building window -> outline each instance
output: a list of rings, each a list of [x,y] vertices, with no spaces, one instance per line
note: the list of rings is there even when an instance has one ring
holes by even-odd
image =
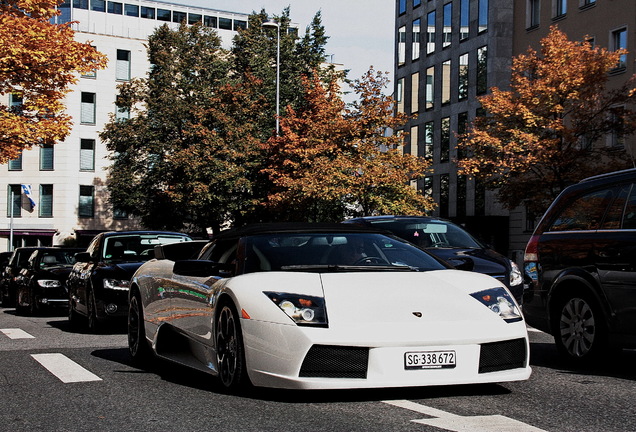
[[[434,72],[434,66],[426,69],[426,92],[425,96],[426,104],[426,109],[428,110],[434,108],[434,79],[435,81]]]
[[[79,217],[94,217],[94,186],[90,186],[80,185],[80,190],[78,208],[78,213]]]
[[[425,127],[424,144],[424,153],[422,156],[431,162],[433,158],[434,126],[434,121],[426,122],[424,126]]]
[[[234,29],[235,31],[244,30],[247,28],[247,22],[243,20],[234,20]],[[288,29],[288,34],[291,34],[292,29]]]
[[[413,0],[413,6],[414,8],[418,6],[420,6],[421,2],[421,0]]]
[[[143,18],[150,19],[155,19],[155,8],[148,7],[144,6],[141,6],[140,16]]]
[[[126,211],[119,208],[114,208],[113,211],[113,215],[114,219],[126,219],[128,218],[128,214]]]
[[[415,126],[410,128],[410,154],[414,156],[418,156],[418,143],[419,127]]]
[[[93,70],[81,73],[81,77],[86,78],[96,78],[96,71],[94,68]],[[96,46],[94,46],[92,45],[91,47],[96,50]]]
[[[219,20],[219,29],[228,30],[232,30],[233,26],[232,25],[232,19],[228,18],[224,18],[220,17]]]
[[[478,28],[479,32],[487,31],[488,26],[488,12],[489,7],[488,0],[478,0]]]
[[[596,4],[596,0],[579,0],[579,6],[580,8],[584,8],[592,6]]]
[[[197,14],[189,13],[188,16],[188,24],[193,25],[197,23],[201,23],[202,21],[202,16],[201,14]]]
[[[174,11],[173,14],[172,21],[176,23],[181,23],[187,20],[187,14],[184,12],[178,11]]]
[[[468,94],[469,77],[468,70],[468,62],[469,56],[467,52],[459,57],[458,82],[458,86],[457,90],[459,100],[463,100],[467,98]]]
[[[433,196],[433,178],[429,176],[424,178],[422,189],[422,193],[424,196],[431,197]]]
[[[82,124],[95,124],[96,112],[96,93],[81,92],[81,109],[80,120]]]
[[[553,0],[553,19],[557,19],[561,18],[565,16],[567,12],[567,0]]]
[[[435,50],[436,36],[436,15],[435,10],[427,14],[427,41],[426,39],[427,46],[426,50],[427,54],[433,53]]]
[[[22,105],[23,105],[23,97],[19,94],[15,93],[11,93],[9,96],[9,106],[17,110],[20,110]]]
[[[21,217],[21,212],[22,192],[22,188],[20,184],[14,185],[8,185],[7,208],[7,217]]]
[[[400,14],[404,14],[406,11],[406,0],[399,0],[398,7],[398,13]]]
[[[217,17],[211,16],[204,16],[204,26],[213,28],[217,28],[218,26],[217,21]]]
[[[421,20],[417,19],[413,21],[412,28],[412,60],[417,60],[420,56],[420,42]]]
[[[53,145],[44,145],[40,147],[40,170],[43,171],[54,170],[54,149]]]
[[[405,64],[406,54],[406,28],[407,27],[403,26],[398,29],[398,66]]]
[[[440,150],[440,162],[448,162],[450,159],[450,133],[451,135],[450,126],[450,117],[446,117],[441,119],[441,127]]]
[[[451,97],[451,60],[447,60],[442,63],[442,77],[441,100],[441,104],[446,104],[450,103]]]
[[[456,207],[456,216],[461,218],[466,216],[467,189],[467,181],[466,176],[462,175],[458,175],[457,180],[457,184],[456,188],[457,192]]]
[[[108,13],[122,15],[123,13],[123,5],[122,3],[114,2],[110,2],[109,0],[108,5]]]
[[[449,197],[450,183],[448,174],[443,174],[439,176],[440,182],[440,192],[439,209],[441,217],[446,218],[449,216]]]
[[[627,28],[622,28],[612,31],[611,38],[611,47],[613,51],[623,50],[627,49]],[[626,67],[626,53],[620,55],[618,65],[617,63],[616,69],[621,69]]]
[[[172,15],[170,10],[162,9],[157,9],[157,20],[169,22],[171,21]]]
[[[466,133],[468,129],[468,112],[462,112],[458,114],[457,121],[457,133],[460,137]],[[460,160],[466,157],[465,151],[463,147],[457,146],[457,158]]]
[[[124,8],[124,14],[127,16],[135,17],[139,17],[139,7],[138,5],[126,4]]]
[[[412,74],[411,79],[411,113],[417,113],[419,110],[419,72]]]
[[[89,8],[89,1],[87,0],[73,0],[73,8],[88,10]]]
[[[468,39],[469,35],[470,11],[470,5],[469,0],[460,0],[460,40]]]
[[[625,137],[623,132],[624,126],[624,111],[625,111],[623,107],[616,107],[611,110],[610,118],[611,116],[611,122],[614,126],[613,130],[610,136],[611,141],[610,142],[611,147],[618,148],[624,148],[625,142]]]
[[[540,23],[540,0],[527,0],[526,23],[527,28],[530,29],[538,27]]]
[[[131,77],[131,52],[127,50],[123,50],[117,49],[116,72],[116,80],[125,81],[129,81]]]
[[[443,8],[443,37],[442,46],[446,47],[450,45],[452,41],[452,3],[446,3]]]
[[[483,46],[477,50],[477,89],[477,94],[482,94],[486,93],[488,88],[487,81],[487,47]]]
[[[400,113],[404,113],[404,78],[400,78],[397,82],[396,87],[396,94],[397,112]]]
[[[91,10],[95,11],[104,12],[106,11],[106,1],[104,0],[90,0],[90,6]]]
[[[80,148],[80,171],[94,171],[95,165],[95,139],[81,139]]]
[[[8,170],[11,171],[21,171],[22,169],[22,152],[20,152],[20,154],[16,158],[9,161],[8,164]]]
[[[53,185],[48,185],[40,185],[39,192],[39,217],[53,217]]]

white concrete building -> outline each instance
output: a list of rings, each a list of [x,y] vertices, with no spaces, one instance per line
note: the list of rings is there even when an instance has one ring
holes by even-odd
[[[148,36],[159,26],[167,24],[175,29],[183,19],[190,24],[198,22],[217,29],[224,48],[229,48],[238,29],[247,26],[248,15],[154,1],[136,0],[107,1],[103,0],[67,0],[60,7],[62,14],[57,18],[58,22],[78,21],[73,26],[78,41],[88,41],[108,57],[108,68],[80,78],[66,98],[67,113],[73,117],[73,130],[64,141],[47,148],[36,147],[23,153],[20,158],[0,166],[0,191],[0,207],[7,211],[0,213],[0,251],[10,250],[10,237],[14,246],[51,245],[60,244],[69,238],[75,238],[82,247],[99,231],[140,228],[136,220],[115,212],[107,202],[106,167],[111,163],[107,158],[107,152],[98,135],[111,114],[123,115],[127,113],[115,113],[116,85],[136,77],[145,77],[149,67],[145,45]],[[34,209],[20,187],[24,184],[31,186]],[[12,95],[5,95],[5,103],[12,103]]]

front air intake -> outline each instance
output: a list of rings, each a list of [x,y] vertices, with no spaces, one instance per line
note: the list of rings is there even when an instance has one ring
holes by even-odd
[[[526,357],[526,343],[524,338],[505,341],[482,344],[480,350],[479,373],[485,373],[505,370],[525,367]]]
[[[368,359],[369,349],[365,347],[352,347],[313,345],[309,350],[302,364],[299,375],[301,377],[340,378],[366,378],[368,365]]]

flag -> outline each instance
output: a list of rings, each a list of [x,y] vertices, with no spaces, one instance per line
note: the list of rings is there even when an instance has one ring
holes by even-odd
[[[32,197],[32,190],[31,185],[23,184],[21,186],[23,192],[29,200],[31,208],[31,211],[35,208],[36,204]]]

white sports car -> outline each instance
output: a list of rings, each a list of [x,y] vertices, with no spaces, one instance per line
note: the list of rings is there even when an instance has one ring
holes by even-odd
[[[416,386],[500,382],[526,380],[530,377],[528,332],[518,306],[503,284],[486,275],[453,269],[422,250],[387,233],[345,224],[279,224],[253,226],[221,233],[195,253],[193,242],[155,247],[156,258],[144,264],[134,275],[130,288],[128,328],[129,351],[138,365],[156,355],[215,375],[230,391],[248,385],[296,389],[331,389]]]

